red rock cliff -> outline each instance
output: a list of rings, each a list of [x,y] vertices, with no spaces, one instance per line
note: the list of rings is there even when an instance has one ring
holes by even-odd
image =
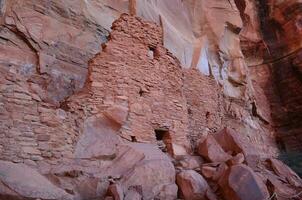
[[[163,199],[197,199],[256,200],[301,198],[302,181],[292,170],[276,158],[279,152],[277,143],[288,151],[301,151],[301,70],[301,5],[300,1],[238,0],[224,1],[212,0],[114,1],[98,0],[90,1],[0,0],[0,199]]]

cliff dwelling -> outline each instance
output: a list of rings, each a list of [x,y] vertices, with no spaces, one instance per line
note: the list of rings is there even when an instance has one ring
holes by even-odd
[[[162,0],[158,1],[138,0],[134,1],[30,0],[0,0],[0,200],[100,200],[200,200],[266,200],[301,199],[302,192],[301,167],[301,90],[301,4],[296,0],[275,1],[217,0]]]

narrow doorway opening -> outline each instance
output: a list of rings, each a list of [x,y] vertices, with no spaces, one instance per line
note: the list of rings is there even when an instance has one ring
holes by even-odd
[[[131,142],[137,142],[137,140],[135,136],[131,136]]]
[[[171,136],[168,129],[156,129],[154,130],[157,143],[158,147],[164,152],[166,152],[172,155],[173,153],[172,145]]]
[[[142,96],[143,96],[144,92],[141,88],[139,91],[139,95]]]
[[[155,52],[155,48],[153,47],[149,47],[148,56],[150,59],[154,59]]]
[[[164,137],[168,137],[166,136],[170,134],[169,133],[168,130],[162,129],[155,129],[155,134],[157,142],[158,141],[160,141],[164,139]]]

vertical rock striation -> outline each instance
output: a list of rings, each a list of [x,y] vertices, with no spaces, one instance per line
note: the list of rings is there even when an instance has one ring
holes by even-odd
[[[271,196],[284,197],[296,197],[302,186],[301,179],[283,163],[275,159],[278,152],[276,140],[280,138],[286,150],[301,151],[301,94],[302,90],[301,39],[301,5],[300,1],[244,0],[174,0],[150,1],[144,0],[122,1],[93,0],[89,1],[0,0],[0,185],[0,199],[124,199],[175,199],[179,197],[186,199],[196,198],[213,199],[266,199]],[[21,176],[22,168],[27,174],[24,180]]]

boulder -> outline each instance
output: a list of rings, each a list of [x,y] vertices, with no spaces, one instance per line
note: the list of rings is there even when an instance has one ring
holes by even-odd
[[[21,200],[22,198],[19,194],[12,190],[8,187],[5,185],[0,181],[0,199],[6,199]]]
[[[218,166],[218,167],[216,171],[213,175],[212,179],[216,181],[220,179],[221,177],[229,168],[227,165],[228,164],[222,163]]]
[[[175,185],[175,169],[170,159],[167,155],[160,151],[156,145],[150,144],[137,143],[127,144],[130,146],[136,151],[140,152],[144,155],[144,159],[136,163],[134,167],[124,174],[121,180],[121,184],[125,191],[131,186],[136,185],[140,185],[142,188],[142,195],[144,199],[151,199],[160,194],[168,196],[170,194],[164,194],[166,185]]]
[[[201,166],[201,172],[205,178],[211,179],[215,181],[217,181],[228,168],[227,164],[225,163],[206,163]]]
[[[247,163],[250,167],[255,168],[260,158],[260,154],[257,151],[252,145],[248,139],[248,138],[241,134],[233,130],[228,128],[225,128],[216,134],[214,134],[214,136],[216,140],[226,152],[232,152],[236,154],[241,153],[243,153],[245,157]]]
[[[140,194],[145,199],[152,199],[159,195],[167,197],[168,200],[171,196],[176,198],[177,194],[177,187],[175,183],[175,170],[170,157],[163,153],[156,145],[139,143],[122,142],[116,146],[116,155],[114,159],[108,160],[102,160],[102,165],[98,165],[99,159],[96,166],[93,165],[94,161],[89,159],[79,159],[70,163],[69,165],[65,163],[62,167],[56,168],[51,172],[63,176],[72,172],[76,172],[80,171],[89,174],[93,174],[94,177],[98,177],[105,181],[110,177],[113,183],[116,183],[120,185],[124,193],[126,194],[129,188],[135,186],[140,186],[141,190]],[[88,189],[92,192],[95,191],[95,187]],[[87,186],[79,183],[79,185],[84,185],[80,188],[84,188]],[[97,189],[101,188],[98,182]],[[82,190],[81,195],[84,194]]]
[[[1,191],[0,197],[5,195],[6,199],[17,197],[21,199],[39,199],[44,200],[42,199],[53,200],[65,200],[72,199],[72,195],[68,194],[63,190],[54,185],[46,178],[40,174],[35,170],[23,164],[17,164],[10,162],[4,161],[0,161],[0,193]]]
[[[87,118],[84,123],[83,133],[76,145],[75,152],[75,157],[85,159],[113,159],[116,155],[117,151],[116,146],[120,144],[119,139],[117,132],[125,121],[127,117],[128,113],[128,108],[123,106],[113,105],[105,110],[103,114],[100,114]]]
[[[231,156],[225,152],[217,142],[213,136],[209,135],[204,142],[200,143],[198,146],[198,153],[209,161],[212,162],[225,162],[231,158]]]
[[[209,188],[208,184],[206,181],[201,175],[196,172],[192,170],[185,170],[177,174],[176,180],[177,184],[178,185],[182,195],[185,200],[196,200],[205,199],[206,193]]]
[[[130,187],[126,193],[125,196],[124,200],[140,200],[142,199],[142,195],[139,193],[142,191],[138,191],[138,189],[134,187]]]
[[[206,196],[207,198],[207,200],[218,200],[218,199],[215,193],[211,190],[207,190]]]
[[[173,143],[172,144],[172,151],[173,157],[178,158],[176,157],[188,155],[188,153],[185,147],[181,145]]]
[[[187,155],[189,156],[184,156],[180,159],[179,163],[182,168],[186,169],[190,169],[192,170],[200,168],[200,167],[202,163],[203,165],[204,161],[200,156],[191,156]]]
[[[102,170],[102,176],[116,176],[120,177],[124,174],[133,169],[136,165],[138,163],[143,160],[145,157],[145,153],[135,148],[135,146],[130,143],[128,144],[123,144],[118,146],[117,149],[117,155],[112,161],[110,165],[106,167]]]
[[[228,159],[227,163],[229,166],[234,165],[242,164],[245,160],[244,155],[242,153],[238,153],[237,155],[233,157],[229,160]]]
[[[224,194],[225,200],[266,200],[270,197],[267,189],[265,185],[253,171],[250,167],[245,165],[241,164],[232,166],[229,170],[227,170],[219,180],[219,184]]]
[[[116,123],[121,127],[126,120],[128,115],[128,108],[124,106],[114,105],[104,111],[104,115],[108,118],[115,122]]]
[[[203,166],[201,169],[202,175],[207,178],[212,178],[216,172],[218,170],[214,167],[206,166]]]
[[[269,163],[270,163],[271,167],[278,176],[284,180],[288,181],[288,183],[295,187],[302,187],[302,181],[300,177],[292,170],[286,165],[281,161],[276,159],[270,158],[272,159],[268,159]]]
[[[118,184],[113,184],[109,186],[108,191],[109,195],[115,198],[113,199],[115,200],[123,200],[124,198],[124,193],[122,187]]]
[[[83,134],[80,138],[76,145],[75,150],[75,157],[85,159],[113,159],[116,155],[116,147],[119,143],[119,138],[117,134],[116,134],[120,127],[120,126],[108,118],[101,114],[102,115],[93,116],[85,120],[84,125]]]
[[[79,195],[81,200],[82,199],[93,199],[104,198],[105,194],[106,195],[108,187],[109,187],[109,181],[99,180],[101,179],[95,178],[91,178],[82,176],[82,177],[77,178],[75,182],[75,180],[70,180],[70,178],[68,177],[60,177],[61,179],[63,178],[70,181],[70,183],[69,183],[62,184],[70,187],[72,186],[72,183],[76,183],[76,191]]]
[[[176,184],[170,184],[163,186],[160,192],[156,197],[156,198],[160,199],[169,200],[173,200],[177,199],[177,196],[178,188]]]
[[[292,197],[299,193],[299,190],[297,190],[289,184],[287,184],[281,180],[280,179],[279,177],[273,174],[265,174],[264,178],[262,179],[266,181],[266,183],[267,187],[270,193],[271,194],[272,194],[276,193],[277,197],[280,197],[276,199],[278,200],[281,199],[285,199],[281,197],[291,197]],[[261,176],[263,177],[262,173]],[[261,173],[260,171],[259,173]],[[286,198],[288,199],[290,198]]]

